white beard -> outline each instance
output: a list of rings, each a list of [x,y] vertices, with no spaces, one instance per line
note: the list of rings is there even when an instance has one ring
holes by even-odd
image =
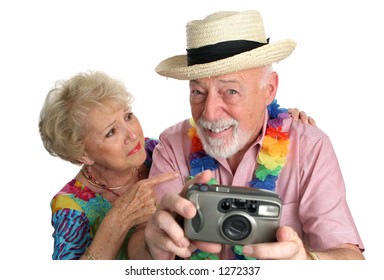
[[[253,133],[244,131],[239,128],[239,122],[234,119],[220,120],[209,122],[202,118],[200,118],[197,123],[197,133],[203,145],[205,152],[209,155],[214,158],[230,158],[245,147]],[[218,139],[210,138],[205,135],[204,130],[206,129],[219,132],[229,128],[232,128],[232,134],[226,137]]]

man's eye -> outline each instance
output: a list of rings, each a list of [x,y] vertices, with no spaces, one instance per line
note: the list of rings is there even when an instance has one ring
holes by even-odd
[[[203,93],[201,91],[197,90],[192,90],[191,93],[193,95],[202,95]]]
[[[227,91],[227,92],[229,95],[233,95],[239,93],[235,90],[231,90],[233,89]]]
[[[200,103],[204,101],[206,97],[206,96],[207,95],[202,92],[198,90],[191,90],[190,97],[190,102],[195,103]]]

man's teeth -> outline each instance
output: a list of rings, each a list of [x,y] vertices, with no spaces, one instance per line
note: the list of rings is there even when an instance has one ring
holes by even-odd
[[[211,129],[210,131],[214,133],[219,133],[229,128],[227,127],[223,128],[219,128]]]

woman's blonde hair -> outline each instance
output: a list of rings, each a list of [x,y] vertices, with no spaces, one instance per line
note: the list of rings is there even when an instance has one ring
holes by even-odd
[[[77,161],[84,153],[84,149],[83,140],[86,132],[85,125],[88,112],[94,107],[106,105],[111,106],[117,106],[123,108],[130,107],[133,101],[133,97],[126,89],[124,84],[120,81],[114,79],[102,72],[96,71],[88,71],[90,72],[80,73],[68,80],[56,82],[55,87],[48,93],[41,111],[39,121],[39,130],[45,149],[52,155],[75,164],[81,164]]]

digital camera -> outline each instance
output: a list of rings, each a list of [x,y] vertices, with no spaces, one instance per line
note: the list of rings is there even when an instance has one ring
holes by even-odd
[[[237,244],[242,245],[276,241],[276,231],[279,226],[282,208],[282,203],[279,195],[270,191],[251,188],[218,185],[198,184],[194,184],[188,187],[186,198],[192,202],[197,207],[197,214],[193,219],[184,219],[184,229],[187,236],[192,240],[197,240],[216,243],[233,244]]]

